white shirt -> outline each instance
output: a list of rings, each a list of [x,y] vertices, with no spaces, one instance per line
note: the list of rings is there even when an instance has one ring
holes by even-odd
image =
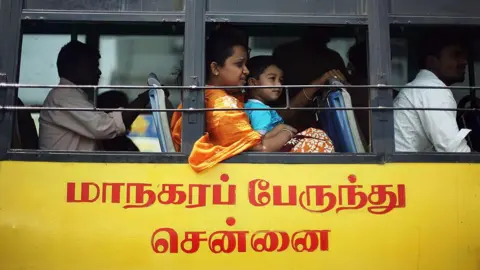
[[[40,149],[45,150],[92,151],[96,149],[96,140],[109,139],[114,138],[125,133],[126,129],[120,112],[107,113],[99,111],[65,111],[45,110],[40,112],[39,145]],[[86,93],[81,89],[75,87],[73,83],[65,79],[60,79],[60,85],[72,85],[72,88],[55,88],[50,91],[43,105],[44,107],[79,108],[93,108],[93,104],[89,101]]]
[[[397,152],[428,152],[432,151],[443,152],[471,152],[465,138],[471,130],[465,129],[459,130],[456,118],[456,111],[398,110],[394,110],[394,117],[395,139],[395,148]],[[450,89],[424,89],[407,88],[402,89],[394,101],[394,107],[399,108],[448,108],[453,109],[457,108],[457,104]],[[421,70],[413,81],[406,86],[424,86],[447,87],[433,72],[426,70]]]

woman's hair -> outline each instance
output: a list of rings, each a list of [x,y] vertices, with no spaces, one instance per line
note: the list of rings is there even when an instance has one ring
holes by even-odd
[[[257,56],[248,60],[247,65],[247,67],[249,71],[250,72],[248,77],[251,78],[259,79],[260,75],[269,67],[273,65],[275,65],[274,58],[271,56]]]
[[[210,64],[214,62],[221,66],[223,66],[227,58],[233,55],[233,48],[236,46],[241,46],[248,50],[248,39],[244,33],[237,29],[229,25],[221,25],[211,33],[206,42],[205,56],[206,72],[207,80],[211,74]]]

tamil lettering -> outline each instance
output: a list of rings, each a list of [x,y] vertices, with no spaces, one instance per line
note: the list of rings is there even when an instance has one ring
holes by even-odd
[[[309,185],[302,187],[291,185],[287,186],[273,185],[267,181],[262,179],[253,180],[249,182],[249,201],[251,205],[258,207],[262,207],[270,205],[277,206],[298,206],[309,212],[316,213],[324,213],[332,211],[339,213],[343,211],[365,209],[372,214],[380,215],[388,213],[397,208],[406,208],[406,192],[405,185],[401,184],[397,185],[376,185],[366,186],[357,184],[357,178],[354,174],[347,177],[350,184],[337,186],[329,185]]]
[[[67,203],[102,203],[123,204],[123,208],[127,209],[136,208],[144,208],[149,207],[157,203],[163,205],[182,205],[187,208],[193,208],[204,207],[210,205],[236,205],[236,186],[225,184],[175,184],[165,183],[159,184],[155,189],[152,184],[142,183],[103,183],[99,184],[92,182],[85,182],[79,183],[69,182],[67,185],[67,194],[66,199]],[[224,183],[229,182],[229,175],[223,174],[219,179]]]
[[[338,213],[355,210],[365,210],[372,214],[379,215],[387,214],[395,209],[406,207],[406,187],[402,184],[395,185],[391,184],[385,184],[363,185],[359,184],[356,176],[352,174],[347,177],[348,184],[339,185],[325,184],[314,184],[302,186],[298,185],[275,185],[264,179],[257,179],[249,181],[245,188],[248,188],[246,202],[255,207],[273,206],[278,207],[297,207],[312,213],[324,213],[331,212]],[[123,208],[128,209],[149,207],[155,204],[166,205],[176,205],[191,209],[209,206],[231,206],[237,204],[237,186],[227,183],[230,179],[228,174],[222,174],[220,178],[221,184],[200,184],[160,183],[155,185],[144,183],[104,183],[98,184],[93,182],[67,183],[67,203],[102,203],[123,204]]]
[[[301,230],[290,234],[283,231],[264,230],[253,232],[245,230],[229,230],[215,231],[211,233],[204,231],[192,231],[184,232],[182,237],[173,228],[159,228],[152,233],[151,242],[151,248],[156,253],[179,253],[192,254],[198,252],[202,246],[209,249],[212,253],[217,254],[244,253],[248,251],[261,252],[283,252],[290,249],[296,252],[325,252],[329,250],[329,238],[330,230]],[[226,224],[231,227],[235,225],[236,221],[232,216],[226,219]]]

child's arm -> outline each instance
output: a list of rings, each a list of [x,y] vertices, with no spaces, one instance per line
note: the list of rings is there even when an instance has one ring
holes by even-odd
[[[265,134],[265,138],[267,138],[272,137],[276,135],[284,129],[286,129],[292,131],[295,135],[297,132],[298,131],[294,128],[288,125],[284,124],[278,124],[278,125],[274,127],[271,131]]]
[[[255,146],[251,149],[252,151],[263,152],[276,152],[280,150],[290,139],[292,139],[295,134],[295,133],[290,130],[286,129],[282,129],[275,134],[271,134],[267,137],[268,133],[263,137],[262,143]],[[270,133],[275,130],[272,130]]]
[[[253,111],[249,113],[250,120],[252,128],[263,135],[262,143],[252,148],[251,147],[251,151],[266,152],[275,152],[280,150],[297,132],[294,128],[284,124],[280,124],[273,128],[271,131],[267,132],[266,131],[272,120],[270,112],[266,110],[259,110],[257,111]],[[259,108],[265,108],[263,107],[256,107]]]

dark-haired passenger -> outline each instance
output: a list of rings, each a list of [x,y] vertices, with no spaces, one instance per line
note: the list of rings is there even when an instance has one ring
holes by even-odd
[[[245,104],[245,108],[253,110],[247,110],[248,115],[253,129],[261,134],[265,137],[275,138],[277,145],[271,145],[270,151],[284,151],[310,153],[330,153],[334,152],[334,147],[332,142],[328,136],[324,131],[313,128],[309,128],[299,133],[295,128],[285,124],[281,116],[268,105],[278,100],[282,93],[283,71],[275,64],[273,56],[259,56],[249,59],[247,66],[250,72],[248,82],[248,86],[275,86],[271,88],[254,88],[248,90],[248,100]]]
[[[465,139],[470,130],[459,130],[456,119],[456,111],[440,110],[394,110],[395,144],[396,151],[403,152],[467,152],[471,151]],[[422,45],[421,69],[416,78],[406,86],[438,87],[445,87],[464,81],[467,63],[466,50],[461,38],[454,33],[443,33],[431,33]],[[442,89],[430,88],[403,88],[393,102],[395,108],[427,108],[456,109],[457,105],[451,90],[447,88]]]
[[[89,151],[98,150],[97,140],[111,139],[125,134],[139,113],[134,111],[115,112],[107,113],[100,111],[62,110],[44,110],[40,112],[39,147],[43,150],[71,150]],[[93,108],[93,103],[89,100],[88,93],[92,88],[81,88],[76,85],[97,85],[100,78],[99,62],[100,56],[99,52],[85,44],[77,41],[71,41],[60,50],[57,61],[57,67],[61,85],[72,86],[67,88],[55,88],[50,91],[44,103],[44,107],[67,108]],[[139,97],[128,106],[131,108],[145,108],[149,102],[148,90],[138,96]]]
[[[328,36],[328,30],[320,27],[311,27],[302,38],[279,46],[274,50],[273,54],[276,64],[284,71],[284,85],[323,85],[327,84],[329,79],[334,78],[346,84],[346,78],[347,72],[345,64],[341,56],[335,51],[327,47],[327,43],[331,40]],[[274,106],[282,107],[286,106],[286,98],[290,99],[289,100],[290,107],[315,107],[314,100],[316,96],[322,96],[323,91],[318,88],[306,88],[302,89],[294,88],[290,88],[287,97],[285,92]],[[299,130],[304,130],[311,127],[320,127],[313,111],[305,110],[284,110],[279,112],[287,124],[292,126]]]
[[[369,82],[368,75],[367,42],[361,41],[354,44],[348,51],[348,61],[349,59],[348,68],[350,73],[349,82],[353,85],[368,85]],[[351,97],[353,107],[369,107],[370,103],[369,98],[369,89],[363,88],[350,88],[348,91]],[[361,131],[368,145],[370,141],[370,112],[367,110],[355,110],[355,114]]]
[[[244,95],[241,89],[230,90],[222,89],[206,89],[205,94],[205,108],[213,109],[228,109],[224,110],[207,111],[205,114],[206,118],[206,134],[195,143],[189,158],[189,164],[196,172],[200,172],[245,151],[253,151],[266,152],[275,151],[275,146],[282,145],[278,142],[276,137],[264,136],[252,128],[247,114],[244,110]],[[246,65],[248,57],[247,40],[246,36],[233,27],[221,26],[212,33],[206,43],[207,84],[210,86],[227,87],[235,86],[240,87],[245,86],[249,72]],[[171,123],[172,138],[177,149],[181,146],[181,113],[175,112]],[[290,139],[295,135],[289,131],[281,131]]]

